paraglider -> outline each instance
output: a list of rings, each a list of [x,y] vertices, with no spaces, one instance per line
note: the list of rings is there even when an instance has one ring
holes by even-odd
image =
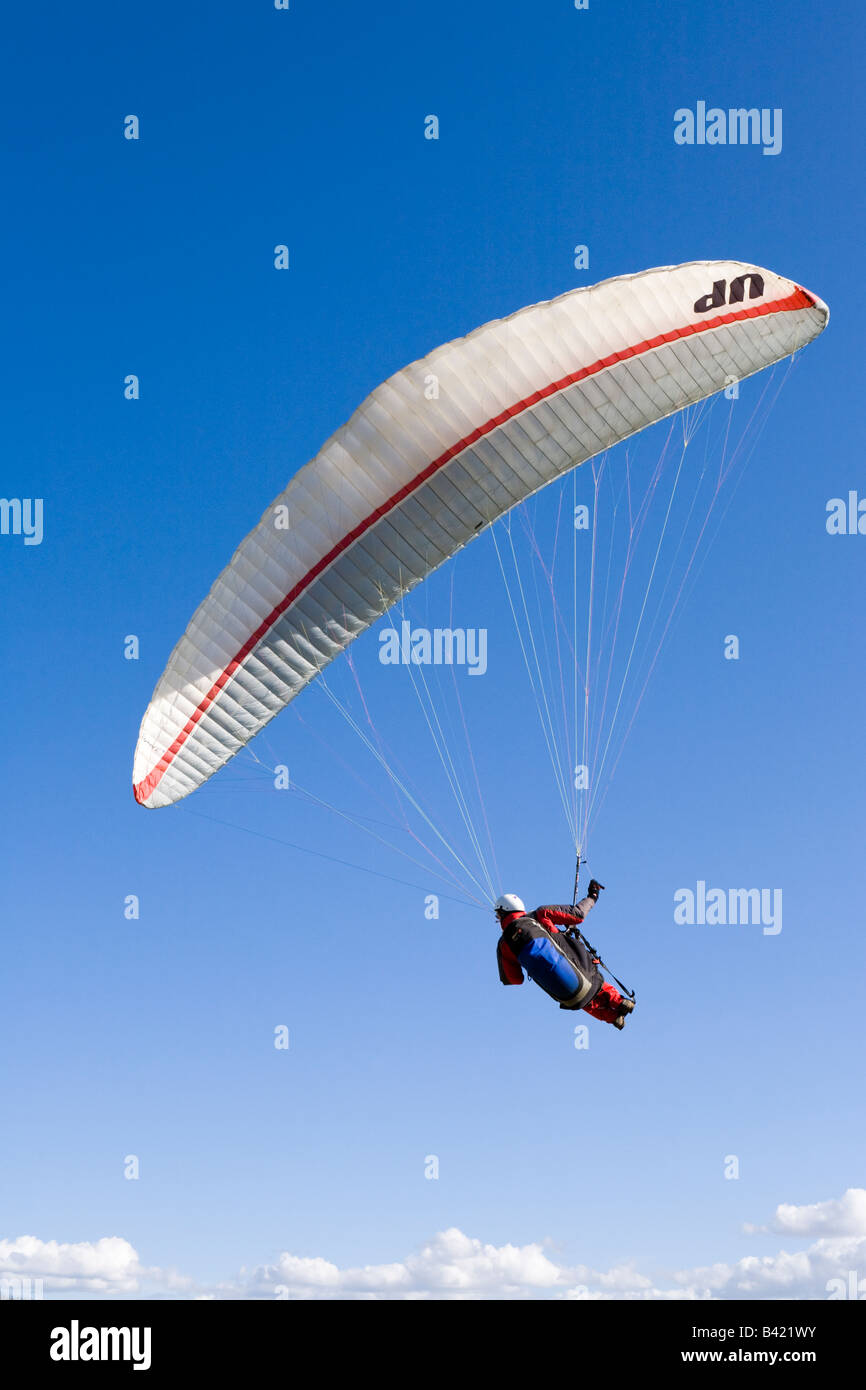
[[[633,999],[620,994],[600,973],[600,961],[577,928],[598,901],[603,886],[593,878],[588,885],[586,898],[572,905],[543,905],[528,913],[518,895],[504,894],[498,898],[494,908],[502,934],[496,946],[500,980],[505,985],[518,985],[524,982],[524,972],[564,1009],[585,1011],[594,1017],[621,1029],[634,1007]]]
[[[134,797],[153,809],[179,802],[211,778],[359,636],[462,548],[535,495],[591,459],[594,487],[585,670],[578,672],[577,559],[573,565],[575,629],[564,637],[575,698],[566,698],[565,668],[560,664],[559,695],[572,723],[559,751],[537,642],[520,639],[580,868],[589,818],[599,803],[601,773],[615,764],[611,741],[627,684],[638,668],[637,638],[642,626],[666,634],[707,523],[699,524],[694,546],[676,542],[688,560],[678,586],[667,578],[661,592],[674,598],[656,624],[647,618],[647,597],[660,563],[661,539],[651,551],[636,629],[616,679],[612,679],[626,576],[636,571],[636,547],[657,489],[665,450],[648,483],[647,501],[637,504],[626,469],[627,547],[619,580],[610,554],[603,586],[600,641],[591,647],[599,485],[608,449],[670,416],[685,418],[683,450],[661,521],[664,538],[691,434],[689,411],[721,393],[734,400],[744,379],[794,354],[823,332],[830,316],[826,304],[796,283],[748,263],[704,260],[615,278],[518,311],[435,350],[383,382],[288,484],[240,546],[197,610],[173,652],[142,720],[133,767]],[[497,952],[502,983],[520,984],[525,972],[565,1009],[581,1009],[621,1030],[635,1003],[632,992],[605,982],[602,961],[578,930],[602,889],[595,879],[581,902],[574,903],[527,910],[516,895],[502,895],[494,907],[502,930]],[[595,785],[589,779],[591,658],[599,646],[609,656],[600,705],[606,724],[595,730]],[[550,587],[556,652],[563,624],[550,565],[543,578]],[[526,588],[517,577],[518,601],[508,600],[516,623],[527,614]],[[589,507],[575,507],[575,535],[589,524]],[[371,749],[403,795],[407,790],[376,749]],[[711,507],[727,469],[721,467],[711,492]],[[579,702],[583,706],[581,750],[577,732]],[[648,655],[643,689],[656,662]],[[484,865],[490,902],[496,890]],[[458,788],[464,823],[469,804]],[[507,531],[511,560],[520,558]],[[493,543],[508,585],[494,528]],[[467,864],[447,845],[463,872]]]

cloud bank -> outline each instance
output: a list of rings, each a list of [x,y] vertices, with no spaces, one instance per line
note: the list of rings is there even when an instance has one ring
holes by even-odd
[[[426,1299],[705,1300],[866,1298],[866,1229],[866,1189],[851,1188],[838,1199],[807,1205],[780,1204],[767,1225],[745,1227],[746,1234],[776,1233],[794,1241],[811,1240],[805,1248],[681,1270],[640,1271],[631,1261],[604,1269],[567,1265],[556,1260],[548,1242],[495,1246],[452,1227],[394,1263],[344,1268],[322,1257],[307,1258],[284,1251],[275,1263],[241,1269],[234,1280],[210,1286],[198,1285],[173,1270],[143,1266],[135,1249],[121,1237],[105,1237],[93,1243],[65,1244],[29,1236],[0,1241],[0,1288],[5,1297],[22,1296],[23,1281],[41,1279],[44,1296],[115,1298],[134,1297],[228,1299]]]

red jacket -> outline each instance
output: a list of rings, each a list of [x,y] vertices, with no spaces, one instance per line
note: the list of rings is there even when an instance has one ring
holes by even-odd
[[[584,920],[584,912],[570,905],[545,905],[537,908],[529,914],[517,912],[510,913],[499,919],[502,931],[521,916],[530,915],[545,928],[555,934],[558,930],[558,926],[573,926]],[[524,973],[513,953],[507,944],[501,940],[496,944],[500,978],[503,983],[517,985],[524,981]]]

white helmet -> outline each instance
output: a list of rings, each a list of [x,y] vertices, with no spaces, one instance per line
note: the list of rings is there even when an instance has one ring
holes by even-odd
[[[523,901],[517,896],[513,894],[502,894],[496,901],[494,908],[496,912],[510,913],[514,912],[525,913],[526,910]]]

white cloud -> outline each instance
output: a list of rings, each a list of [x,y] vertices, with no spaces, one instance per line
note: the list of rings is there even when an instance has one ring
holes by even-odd
[[[0,1240],[0,1280],[6,1281],[5,1288],[10,1291],[16,1289],[18,1280],[41,1280],[45,1292],[64,1292],[70,1296],[75,1294],[120,1295],[142,1293],[142,1284],[150,1284],[170,1292],[179,1293],[188,1288],[191,1281],[171,1270],[150,1269],[141,1265],[135,1248],[122,1237],[104,1237],[94,1242],[65,1243],[44,1240],[25,1234],[13,1240]]]
[[[721,1263],[674,1274],[675,1281],[691,1290],[706,1289],[712,1297],[722,1299],[823,1299],[828,1297],[828,1283],[840,1279],[847,1283],[852,1272],[859,1278],[866,1270],[866,1238],[846,1238],[837,1240],[821,1239],[804,1251],[792,1253],[785,1251],[769,1256],[748,1256],[732,1264]]]
[[[40,1240],[36,1237],[25,1235],[13,1240],[0,1240],[0,1275],[42,1278],[46,1285],[55,1288],[83,1288],[102,1291],[110,1289],[129,1291],[136,1289],[141,1271],[135,1249],[121,1237],[105,1237],[93,1243],[86,1242],[71,1244]]]
[[[806,1206],[779,1205],[768,1228],[791,1238],[818,1236],[807,1249],[746,1256],[733,1263],[718,1262],[685,1270],[642,1272],[629,1260],[602,1270],[559,1263],[546,1243],[491,1245],[451,1227],[394,1263],[343,1268],[323,1257],[303,1257],[284,1251],[275,1263],[241,1270],[235,1280],[203,1287],[171,1270],[143,1267],[134,1248],[121,1237],[107,1237],[92,1243],[62,1244],[26,1236],[0,1242],[0,1277],[42,1277],[46,1295],[79,1293],[105,1297],[151,1296],[208,1299],[486,1299],[647,1300],[826,1299],[835,1288],[835,1297],[849,1297],[862,1285],[862,1298],[866,1293],[866,1189],[850,1189],[839,1199]]]
[[[344,1269],[322,1260],[304,1260],[285,1253],[275,1265],[259,1267],[238,1291],[238,1296],[305,1298],[561,1298],[573,1301],[591,1300],[826,1299],[830,1280],[842,1280],[849,1288],[851,1271],[866,1270],[866,1238],[853,1234],[832,1239],[823,1236],[805,1250],[761,1256],[749,1255],[733,1263],[719,1263],[649,1276],[629,1261],[603,1270],[559,1264],[539,1244],[493,1247],[451,1228],[397,1264]],[[823,1203],[810,1208],[778,1208],[775,1219],[781,1232],[804,1234],[843,1227],[856,1228],[866,1191],[852,1189],[838,1202]]]
[[[283,1252],[277,1264],[255,1269],[248,1284],[253,1296],[312,1297],[322,1296],[429,1297],[504,1297],[540,1289],[551,1289],[563,1282],[563,1271],[544,1254],[540,1244],[492,1246],[452,1228],[436,1235],[431,1241],[399,1263],[342,1269],[322,1259],[302,1259]]]
[[[781,1204],[776,1208],[775,1219],[769,1224],[772,1231],[803,1236],[866,1236],[866,1189],[849,1188],[840,1199],[808,1205]]]

